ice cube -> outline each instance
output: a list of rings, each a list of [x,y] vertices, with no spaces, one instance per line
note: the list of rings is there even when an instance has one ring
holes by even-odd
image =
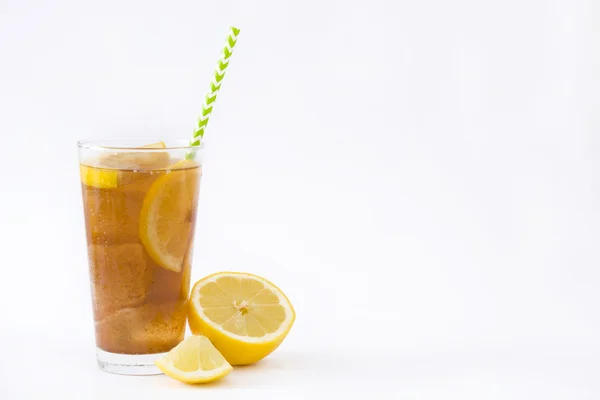
[[[96,338],[97,346],[106,351],[115,353],[128,354],[147,354],[167,352],[183,340],[187,313],[187,301],[182,301],[162,303],[148,303],[138,307],[126,308],[119,310],[96,323]]]
[[[145,253],[142,245],[137,243],[115,245],[88,245],[91,284],[95,319],[99,320],[111,313],[123,308],[141,305],[144,301],[152,279],[152,273],[148,257]]]
[[[83,193],[87,234],[90,242],[96,244],[108,244],[138,242],[139,230],[139,215],[145,193],[141,190],[126,190],[122,188],[114,190],[103,190],[84,186]]]
[[[138,152],[108,152],[103,154],[98,157],[95,163],[95,166],[103,168],[109,168],[125,170],[145,170],[162,169],[168,167],[171,163],[170,155],[167,151],[155,150],[154,151]]]

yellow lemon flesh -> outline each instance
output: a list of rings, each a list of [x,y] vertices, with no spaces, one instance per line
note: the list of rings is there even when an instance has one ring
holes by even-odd
[[[167,375],[173,378],[186,383],[205,383],[214,381],[219,379],[231,372],[232,367],[206,337],[198,336],[193,335],[187,338],[164,356],[156,360],[155,363],[159,369]]]
[[[97,188],[103,189],[107,189],[116,188],[118,185],[118,171],[114,170],[104,169],[95,168],[84,165],[80,165],[80,170],[81,180],[84,185]]]
[[[196,282],[191,292],[188,322],[192,333],[207,336],[231,365],[244,365],[257,362],[269,354],[279,346],[290,330],[295,320],[295,312],[289,300],[279,288],[264,278],[251,274],[235,272],[221,272],[206,277]]]
[[[140,238],[148,253],[156,263],[169,270],[176,272],[180,272],[192,239],[199,187],[200,169],[193,160],[182,160],[170,167],[170,171],[159,177],[151,186],[144,199],[140,216]]]

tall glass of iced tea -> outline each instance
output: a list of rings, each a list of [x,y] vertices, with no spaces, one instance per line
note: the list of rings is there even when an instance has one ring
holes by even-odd
[[[141,375],[160,373],[153,363],[161,354],[169,351],[183,340],[186,325],[187,305],[199,187],[202,170],[203,146],[189,147],[186,140],[164,141],[154,138],[121,138],[102,140],[85,140],[78,143],[94,320],[98,362],[101,368],[110,372]]]

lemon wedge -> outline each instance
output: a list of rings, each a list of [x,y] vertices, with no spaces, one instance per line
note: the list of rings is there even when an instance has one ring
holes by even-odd
[[[206,337],[193,335],[187,338],[164,356],[156,360],[155,363],[159,369],[167,375],[173,378],[186,383],[205,383],[217,380],[227,375],[233,368]]]

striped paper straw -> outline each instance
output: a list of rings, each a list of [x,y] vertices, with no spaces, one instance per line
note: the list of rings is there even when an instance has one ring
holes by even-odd
[[[239,35],[240,30],[232,26],[227,37],[226,43],[217,66],[214,73],[213,79],[211,83],[209,92],[206,94],[202,108],[201,116],[198,119],[198,124],[194,131],[193,136],[190,142],[190,146],[199,146],[204,135],[205,130],[224,77],[234,48],[236,44],[238,33]]]

